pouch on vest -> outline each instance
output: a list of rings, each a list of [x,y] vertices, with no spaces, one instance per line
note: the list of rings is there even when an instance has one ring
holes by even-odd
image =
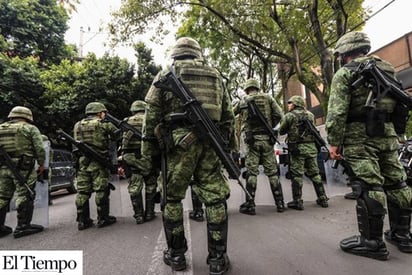
[[[19,160],[18,163],[17,168],[20,170],[32,170],[34,168],[35,162],[34,158],[30,156],[24,155],[22,155]]]
[[[385,132],[385,124],[387,115],[386,110],[379,109],[373,108],[368,108],[367,112],[366,113],[366,134],[370,137],[383,137]]]
[[[391,120],[394,126],[395,131],[397,135],[404,135],[408,119],[409,119],[409,110],[407,106],[403,104],[399,103],[397,103],[391,115]]]

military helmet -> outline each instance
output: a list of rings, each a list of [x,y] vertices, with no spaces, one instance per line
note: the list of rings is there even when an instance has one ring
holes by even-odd
[[[260,85],[258,81],[259,80],[253,79],[255,78],[251,78],[247,80],[244,84],[244,90],[246,90],[251,87],[253,87],[257,88],[258,91],[260,89]]]
[[[177,40],[175,45],[172,50],[171,55],[172,58],[175,58],[183,56],[192,56],[196,58],[201,58],[202,54],[201,52],[201,48],[199,44],[195,39],[188,37],[182,37]]]
[[[290,97],[288,101],[288,103],[292,103],[295,107],[300,107],[304,108],[305,107],[305,103],[303,97],[301,96],[295,95],[291,97]]]
[[[21,106],[20,106],[13,107],[8,116],[8,118],[23,118],[28,120],[31,122],[33,122],[33,117],[32,112],[29,108]]]
[[[365,50],[365,54],[369,52],[371,48],[370,38],[365,33],[361,32],[353,31],[355,32],[350,32],[345,34],[337,41],[336,46],[334,50],[335,55],[339,54],[343,54],[357,50],[363,49]]]
[[[133,102],[130,108],[130,111],[133,112],[145,111],[146,107],[146,102],[139,100],[137,100]]]
[[[99,102],[92,102],[88,103],[85,109],[85,113],[88,114],[96,114],[100,112],[107,112],[105,105]]]

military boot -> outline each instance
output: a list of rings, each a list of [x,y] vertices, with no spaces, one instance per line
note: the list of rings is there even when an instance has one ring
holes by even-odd
[[[204,221],[204,215],[203,217],[204,212],[202,207],[203,205],[201,201],[199,199],[196,193],[191,188],[191,194],[193,210],[189,212],[189,218],[191,219],[199,222]]]
[[[19,238],[25,236],[34,234],[43,231],[43,226],[30,223],[32,219],[33,213],[33,206],[32,202],[28,201],[25,202],[21,204],[20,204],[17,210],[17,218],[18,222],[16,227],[13,233],[14,238]]]
[[[6,206],[0,209],[0,238],[1,238],[10,234],[11,232],[12,234],[12,228],[5,225],[4,226],[7,212],[7,206]]]
[[[209,254],[207,258],[207,264],[209,264],[209,274],[214,275],[221,275],[225,273],[229,270],[230,266],[230,261],[228,256],[226,252],[227,250],[227,239],[228,225],[227,214],[226,216],[226,220],[219,224],[216,224],[208,222],[207,226],[208,234],[208,250]],[[215,236],[220,236],[219,241],[212,237]]]
[[[133,218],[134,216],[136,223],[136,224],[140,224],[144,223],[145,219],[144,218],[143,204],[143,200],[141,192],[139,194],[131,196],[131,200],[134,212]]]
[[[317,197],[316,203],[320,206],[324,208],[327,208],[328,206],[328,202],[329,198],[326,195],[324,187],[322,182],[313,182],[313,184]]]
[[[87,200],[85,204],[78,209],[77,214],[78,229],[79,231],[87,229],[93,226],[93,221],[90,217],[90,213],[89,200]]]
[[[246,187],[247,190],[251,196],[250,200],[248,200],[244,203],[240,205],[240,207],[239,212],[243,214],[252,215],[256,215],[255,207],[256,207],[254,200],[255,196],[256,187],[253,187],[249,184],[247,184]]]
[[[304,210],[303,202],[302,197],[302,187],[299,183],[292,180],[292,193],[293,201],[287,203],[288,208],[294,209],[297,210]]]
[[[272,184],[270,185],[273,197],[274,198],[277,209],[277,212],[284,212],[285,208],[283,194],[282,187],[280,181],[279,181],[276,186],[275,188]]]
[[[170,266],[173,271],[181,271],[186,269],[186,264],[185,253],[188,249],[186,240],[184,234],[183,224],[183,220],[177,222],[173,222],[166,218],[163,218],[163,222],[165,233],[167,243],[168,247],[163,253],[163,259],[164,263]],[[178,231],[175,234],[174,231]],[[180,229],[179,231],[175,229]]]
[[[412,235],[410,231],[411,217],[411,211],[408,209],[402,209],[396,208],[389,203],[388,204],[388,209],[389,217],[390,229],[384,233],[385,239],[392,244],[398,247],[401,252],[408,253],[412,253]]]
[[[367,257],[379,260],[387,260],[389,255],[388,251],[385,244],[382,239],[383,231],[383,225],[385,210],[382,205],[368,198],[367,201],[361,198],[359,198],[356,205],[358,224],[360,236],[353,236],[344,239],[340,242],[340,246],[343,251],[356,255]],[[372,209],[374,215],[371,215],[371,211],[368,209]]]
[[[116,217],[112,216],[109,215],[110,207],[110,201],[108,197],[107,196],[100,201],[100,205],[97,206],[98,221],[97,226],[98,228],[102,228],[110,225],[116,223],[117,220]]]
[[[156,190],[155,190],[151,193],[147,193],[146,191],[145,202],[145,208],[146,206],[145,213],[145,221],[150,221],[154,219],[155,219],[156,215],[155,214],[155,204]]]

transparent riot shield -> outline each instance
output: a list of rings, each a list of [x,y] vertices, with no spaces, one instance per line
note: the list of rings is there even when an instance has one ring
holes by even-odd
[[[117,169],[116,171],[111,171],[110,182],[110,214],[116,216],[122,216],[122,203],[121,188],[119,176]],[[118,167],[117,146],[116,142],[112,142],[110,145],[110,158],[115,167]]]
[[[348,182],[348,177],[346,173],[344,173],[344,169],[340,164],[336,167],[332,167],[333,161],[334,160],[329,160],[324,163],[326,180],[325,188],[328,196],[338,195],[342,195],[350,191],[350,189],[347,184]]]
[[[37,224],[41,225],[45,227],[48,227],[49,223],[49,208],[48,210],[49,204],[48,205],[49,199],[49,185],[48,180],[41,180],[43,181],[38,181],[36,182],[35,191],[36,194],[34,202],[34,209],[32,221],[33,224]]]

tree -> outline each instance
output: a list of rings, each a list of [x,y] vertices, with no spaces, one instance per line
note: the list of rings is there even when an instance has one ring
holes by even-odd
[[[165,18],[171,18],[175,20],[180,16],[186,20],[184,28],[180,30],[180,34],[190,33],[204,42],[204,37],[211,40],[205,43],[212,54],[224,45],[223,49],[240,48],[246,49],[246,53],[252,53],[261,63],[263,69],[268,66],[269,62],[278,64],[287,71],[280,73],[288,79],[294,75],[317,97],[326,112],[328,93],[333,72],[333,57],[330,49],[341,35],[350,30],[355,30],[361,27],[367,14],[362,7],[363,0],[346,1],[342,0],[269,0],[235,0],[231,1],[203,0],[182,2],[174,0],[126,0],[116,15],[116,20],[111,27],[112,34],[117,34],[117,39],[124,40],[136,33],[142,33],[148,25],[158,21],[158,30],[166,29]],[[228,65],[233,63],[229,54]],[[187,9],[185,14],[182,5]]]
[[[6,44],[1,46],[0,51],[12,57],[17,56],[23,58],[31,56],[38,58],[42,62],[55,63],[70,55],[70,51],[66,47],[64,40],[64,35],[68,28],[67,24],[68,16],[63,7],[57,4],[56,0],[0,0],[0,34],[1,38]]]

